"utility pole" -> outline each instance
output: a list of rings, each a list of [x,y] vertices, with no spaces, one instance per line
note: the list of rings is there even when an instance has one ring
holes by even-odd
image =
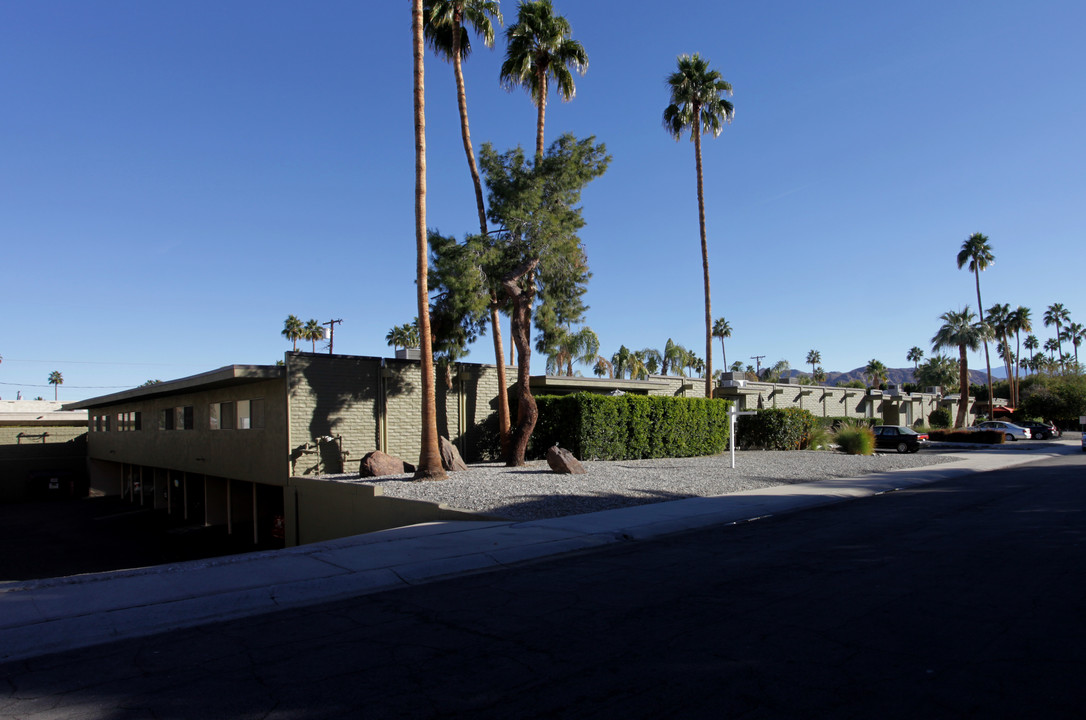
[[[761,355],[759,356],[751,356],[751,359],[756,359],[756,373],[760,378],[760,360],[765,358],[765,355]]]
[[[329,334],[329,354],[333,354],[334,340],[334,325],[343,323],[342,319],[334,319],[321,324],[330,327]]]

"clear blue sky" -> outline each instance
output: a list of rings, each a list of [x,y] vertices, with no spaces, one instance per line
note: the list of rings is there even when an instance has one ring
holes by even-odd
[[[677,0],[664,10],[658,3],[555,0],[591,59],[573,102],[549,104],[547,142],[564,132],[598,137],[613,156],[612,168],[583,194],[586,246],[592,271],[586,323],[599,333],[604,355],[676,341],[703,353],[703,302],[692,143],[672,140],[661,126],[668,76],[680,53],[700,52],[734,86],[735,121],[703,146],[714,316],[731,321],[728,362],[757,355],[801,368],[808,350],[818,349],[827,370],[849,371],[873,358],[899,368],[914,344],[928,352],[942,312],[976,304],[973,277],[955,267],[955,255],[970,232],[989,235],[997,261],[982,277],[983,302],[1030,306],[1041,340],[1054,334],[1039,321],[1049,303],[1063,302],[1077,322],[1086,322],[1086,166],[1083,28],[1086,8],[1081,2],[741,3]],[[61,399],[73,400],[234,364],[275,362],[291,346],[280,336],[285,316],[344,320],[335,333],[337,353],[389,355],[385,333],[415,316],[410,6],[409,2],[0,1],[0,301],[0,398],[52,396],[48,373],[62,371]],[[473,195],[460,141],[451,66],[427,56],[429,225],[461,237],[475,228]],[[503,148],[533,145],[535,113],[527,94],[498,88],[504,36],[491,52],[477,44],[465,67],[473,141]],[[490,339],[483,339],[469,359],[492,363]],[[507,27],[516,17],[516,3],[502,2]]]

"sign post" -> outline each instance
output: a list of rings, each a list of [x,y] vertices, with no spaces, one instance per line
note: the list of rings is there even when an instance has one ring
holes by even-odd
[[[1082,450],[1086,453],[1086,416],[1080,416],[1080,429],[1082,432]]]
[[[735,434],[736,418],[739,416],[758,414],[756,411],[737,411],[733,406],[728,412],[730,423],[729,440],[731,459],[731,468],[735,469]]]

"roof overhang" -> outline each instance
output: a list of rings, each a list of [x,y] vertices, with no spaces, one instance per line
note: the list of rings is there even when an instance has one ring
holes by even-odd
[[[231,365],[211,371],[179,379],[152,384],[64,405],[65,410],[75,410],[97,408],[138,400],[145,400],[159,397],[278,379],[285,376],[285,368],[278,366],[250,365]]]
[[[654,389],[667,388],[669,383],[659,380],[637,380],[606,378],[595,378],[560,376],[548,376],[531,376],[529,383],[532,389],[548,390],[566,393],[571,393],[581,391],[597,393],[606,393],[618,390],[623,392],[641,394],[647,393]],[[694,386],[684,381],[684,388],[693,388]]]

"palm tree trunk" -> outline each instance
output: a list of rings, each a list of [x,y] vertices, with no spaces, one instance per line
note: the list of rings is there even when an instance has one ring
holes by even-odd
[[[960,401],[955,426],[957,428],[964,428],[969,396],[969,385],[968,364],[966,350],[966,345],[959,345],[960,357],[959,381],[960,383]]]
[[[421,421],[422,425],[420,458],[414,479],[443,479],[447,477],[441,463],[438,440],[434,373],[430,324],[427,274],[428,246],[426,218],[426,154],[425,131],[423,0],[413,0],[414,77],[414,112],[416,179],[415,204],[417,267],[417,298],[421,359],[420,363],[422,396]]]
[[[984,343],[986,365],[988,392],[988,411],[987,415],[990,420],[994,417],[994,397],[991,372],[989,352],[987,338],[985,338]],[[984,313],[981,298],[979,279],[979,266],[975,265],[974,267],[978,300],[978,313],[980,322],[984,324]]]
[[[511,436],[511,453],[505,464],[511,467],[524,465],[528,442],[538,419],[538,409],[530,388],[530,345],[529,338],[530,316],[534,293],[531,289],[533,272],[540,261],[535,259],[518,267],[502,280],[502,284],[512,303],[511,327],[518,354],[517,376],[518,406],[518,423]],[[527,290],[520,287],[520,279],[528,277]]]
[[[480,175],[475,158],[471,141],[466,99],[466,88],[462,70],[460,47],[460,32],[453,31],[453,64],[461,126],[462,140],[475,193],[481,235],[485,238],[488,234],[485,207]],[[507,386],[504,358],[504,353],[496,293],[491,292],[491,322],[496,362],[496,368],[499,391],[498,400],[498,418],[501,453],[503,458],[508,457],[510,423],[508,398],[505,390]],[[462,25],[462,18],[458,16],[455,23],[456,29]]]
[[[1020,381],[1020,369],[1021,365],[1020,356],[1020,331],[1016,330],[1016,342],[1015,365],[1015,377],[1014,381],[1015,391],[1015,408],[1018,409],[1019,405]]]
[[[705,212],[703,192],[703,180],[700,129],[700,106],[696,103],[693,108],[693,135],[696,157],[697,187],[699,214],[699,224],[703,267],[705,302],[706,342],[706,371],[705,396],[712,398],[712,349],[711,345],[712,327],[709,265],[705,221]]]
[[[545,69],[537,72],[537,81],[540,89],[537,107],[536,159],[538,164],[544,156],[544,131],[545,119],[548,91],[548,84]]]

